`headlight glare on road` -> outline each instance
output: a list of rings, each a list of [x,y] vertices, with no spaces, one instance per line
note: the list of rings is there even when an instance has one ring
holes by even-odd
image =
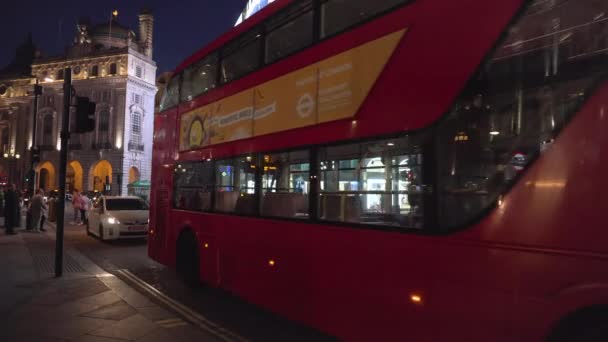
[[[108,219],[108,223],[111,224],[120,224],[119,220],[117,220],[117,219],[113,217],[109,217]]]

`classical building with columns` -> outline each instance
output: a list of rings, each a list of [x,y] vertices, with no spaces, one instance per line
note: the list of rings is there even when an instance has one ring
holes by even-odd
[[[5,67],[0,69],[0,185],[4,186],[8,183],[23,184],[30,169],[29,148],[27,136],[31,135],[33,104],[33,81],[31,75],[31,64],[35,57],[36,50],[30,33],[22,45],[17,48],[15,57],[12,63]]]
[[[153,15],[148,11],[143,11],[139,16],[139,34],[120,24],[115,13],[109,22],[93,25],[87,20],[81,20],[77,26],[73,45],[61,56],[35,59],[31,65],[31,78],[11,83],[11,89],[23,89],[18,96],[10,96],[12,109],[22,102],[23,109],[15,117],[15,132],[9,129],[8,148],[10,162],[13,149],[23,155],[34,144],[40,149],[40,160],[36,168],[36,186],[49,190],[57,188],[59,167],[60,131],[62,123],[64,70],[69,67],[72,71],[72,84],[76,95],[88,97],[97,104],[95,116],[96,125],[93,132],[81,134],[72,133],[69,146],[67,181],[69,189],[109,191],[113,194],[127,194],[127,185],[139,180],[150,180],[153,126],[154,102],[156,91],[156,65],[152,58],[153,46]],[[33,85],[37,78],[44,91],[38,100],[35,130],[33,134]],[[75,115],[71,115],[70,129],[73,133],[76,124]],[[22,178],[27,167],[23,166],[15,172]],[[0,142],[4,142],[2,135],[2,112],[0,112]],[[8,115],[9,127],[12,116]]]

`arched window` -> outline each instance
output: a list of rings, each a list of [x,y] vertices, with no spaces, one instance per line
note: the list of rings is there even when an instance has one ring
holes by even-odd
[[[108,144],[109,142],[110,115],[109,110],[104,109],[99,112],[98,117],[98,144]]]
[[[42,139],[43,145],[48,146],[53,146],[53,115],[52,114],[48,114],[43,117],[42,133]]]
[[[93,65],[91,68],[91,75],[89,76],[96,77],[99,75],[99,69],[98,65]]]
[[[110,64],[109,74],[112,75],[116,75],[117,73],[117,67],[116,63],[111,63],[113,64]]]
[[[64,78],[64,71],[63,69],[59,69],[57,72],[57,80],[63,80]]]

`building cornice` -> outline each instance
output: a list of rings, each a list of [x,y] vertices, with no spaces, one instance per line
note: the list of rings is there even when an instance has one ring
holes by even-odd
[[[150,83],[138,78],[132,76],[128,76],[127,82],[147,89],[148,90],[153,91],[157,91],[158,89],[155,84]]]
[[[56,64],[78,62],[108,58],[113,57],[124,57],[128,56],[130,51],[126,47],[115,51],[97,54],[92,54],[84,56],[71,58],[67,56],[54,57],[43,59],[36,60],[32,63],[32,67],[37,66],[53,65]]]

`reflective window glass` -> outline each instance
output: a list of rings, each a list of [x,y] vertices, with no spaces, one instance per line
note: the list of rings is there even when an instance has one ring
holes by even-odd
[[[322,21],[321,36],[325,37],[333,35],[361,22],[369,19],[394,7],[412,1],[410,0],[384,0],[380,1],[376,0],[329,0],[322,4]]]
[[[211,211],[211,198],[214,186],[213,167],[213,162],[203,162],[178,164],[174,171],[174,207],[178,209],[196,211]]]
[[[218,66],[218,59],[217,54],[213,54],[185,69],[183,76],[183,80],[181,94],[181,101],[189,101],[198,95],[206,92],[216,87]]]
[[[179,103],[179,85],[180,75],[175,75],[170,81],[165,92],[161,101],[160,109],[161,111],[175,106]]]
[[[222,83],[226,83],[242,77],[260,67],[261,59],[261,34],[254,30],[248,33],[242,37],[228,44],[222,49],[221,74]]]
[[[439,222],[446,227],[454,227],[470,222],[495,203],[500,195],[507,189],[533,159],[549,148],[560,129],[582,104],[608,66],[605,53],[608,49],[608,2],[590,0],[562,1],[535,1],[513,26],[508,29],[508,35],[450,111],[447,117],[438,128],[439,146],[440,193]]]
[[[297,3],[289,8],[284,12],[271,19],[267,24],[266,46],[265,59],[266,63],[271,63],[283,57],[287,56],[312,44],[313,40],[313,30],[314,26],[313,21],[312,1],[303,1]]]

